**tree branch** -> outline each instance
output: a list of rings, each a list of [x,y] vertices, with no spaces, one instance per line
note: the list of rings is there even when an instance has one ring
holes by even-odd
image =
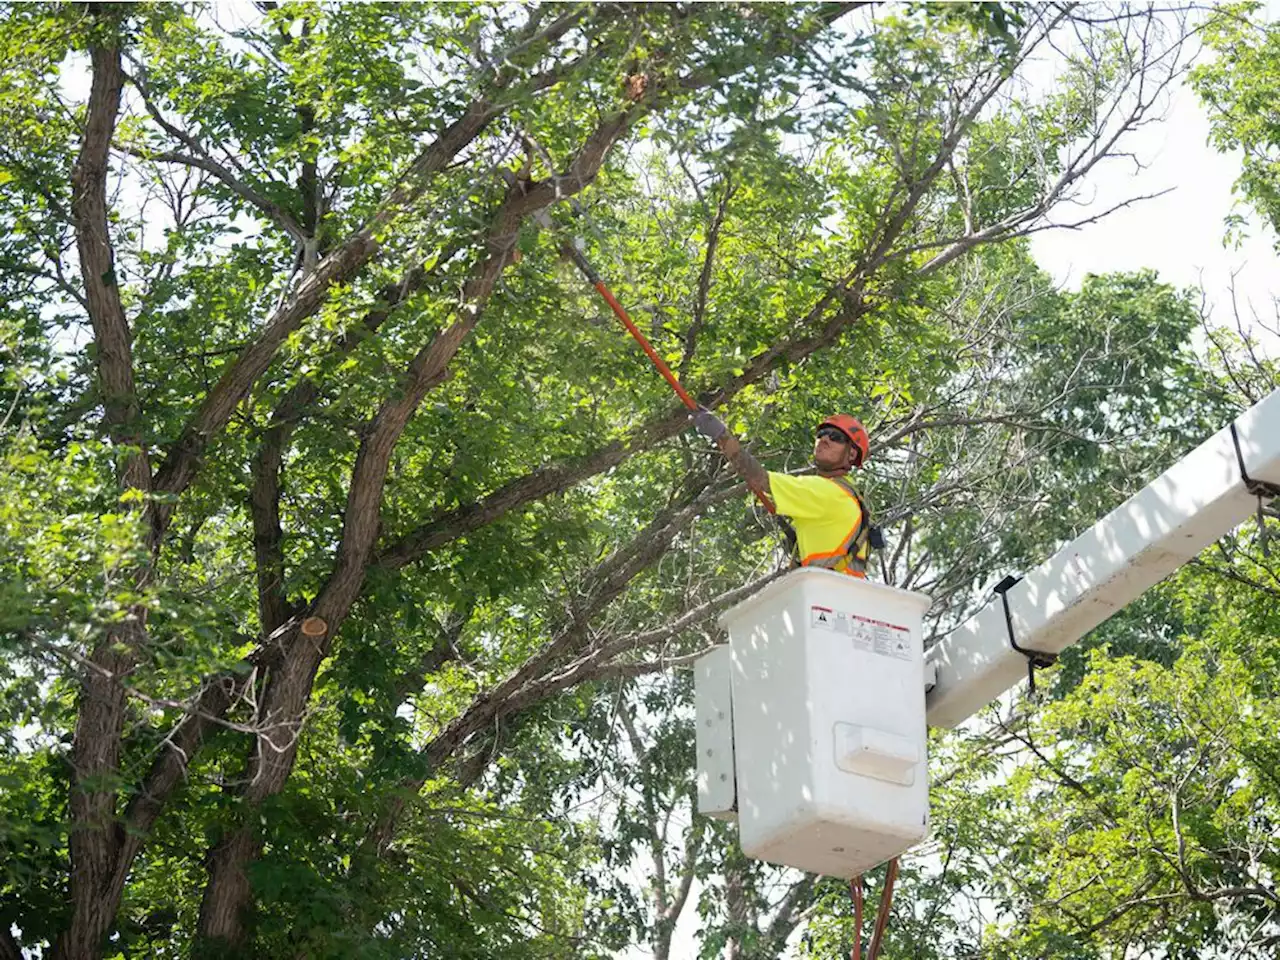
[[[113,442],[127,449],[122,486],[126,489],[149,490],[151,478],[142,437],[132,361],[132,336],[120,297],[114,254],[109,233],[106,189],[110,144],[120,106],[122,82],[119,48],[96,45],[91,51],[93,76],[83,141],[72,175],[72,213],[88,311],[94,334],[97,371],[109,433]],[[105,22],[115,24],[113,19],[102,17]]]
[[[250,511],[254,533],[254,549],[260,628],[264,636],[273,633],[289,616],[284,580],[283,530],[281,525],[279,505],[283,456],[292,427],[292,421],[276,419],[267,429],[251,467]],[[308,380],[293,388],[285,398],[309,404],[316,392],[313,382]]]
[[[618,549],[584,576],[568,603],[565,622],[542,648],[492,688],[475,697],[471,704],[441,730],[421,751],[431,770],[437,768],[478,732],[542,699],[545,694],[538,679],[545,671],[581,645],[587,637],[591,619],[622,593],[633,578],[657,559],[684,525],[704,507],[700,487],[683,504],[679,503],[660,512],[634,539]],[[425,778],[407,779],[365,839],[363,846],[379,857],[392,840],[396,826],[409,796],[421,791]]]
[[[382,246],[377,234],[391,216],[385,209],[320,262],[314,272],[304,277],[289,298],[273,313],[262,330],[220,377],[169,451],[156,477],[156,489],[172,495],[184,491],[196,474],[202,454],[210,441],[224,428],[236,407],[266,370],[282,342],[323,304],[330,286],[348,281],[376,255]],[[464,114],[446,128],[415,164],[415,186],[400,185],[394,192],[400,207],[423,191],[427,174],[441,170],[454,155],[477,136],[494,117],[492,105],[484,99],[473,102]],[[170,502],[153,510],[152,548],[157,549],[175,509]]]
[[[682,381],[687,379],[690,365],[696,349],[698,337],[704,325],[708,299],[710,290],[715,256],[719,241],[720,232],[727,212],[728,204],[736,189],[730,177],[726,175],[722,194],[716,212],[707,231],[706,247],[697,285],[690,324],[685,334],[683,353],[679,368],[679,377]]]
[[[280,525],[279,504],[283,455],[294,429],[321,395],[321,388],[316,376],[308,376],[296,384],[283,396],[273,412],[252,467],[253,479],[250,502],[253,524],[260,621],[263,634],[270,635],[292,615],[284,591],[283,531]],[[430,268],[420,264],[408,271],[399,283],[384,288],[375,306],[332,343],[324,358],[331,361],[345,357],[376,332],[395,310],[423,287],[428,277],[451,260],[462,247],[456,245],[435,259]]]
[[[9,929],[4,927],[0,926],[0,960],[23,960],[24,955],[21,948]]]
[[[306,275],[268,319],[261,332],[225,371],[166,454],[156,478],[156,489],[172,495],[182,493],[196,476],[205,447],[224,429],[234,410],[266,370],[285,339],[321,307],[331,286],[348,282],[381,251],[384,230],[422,195],[433,175],[446,167],[461,150],[471,143],[512,101],[500,102],[493,96],[510,88],[519,75],[520,64],[507,57],[495,74],[487,94],[475,98],[458,118],[448,124],[430,144],[420,152],[370,219],[321,261],[313,272]],[[173,502],[165,502],[152,510],[152,548],[157,550],[174,511]],[[540,35],[551,44],[564,35],[583,14],[581,8],[560,18]],[[563,79],[563,73],[552,69],[533,78],[521,88],[530,91],[545,89]]]
[[[299,244],[305,243],[305,233],[289,211],[264,196],[224,166],[202,152],[198,155],[169,150],[154,150],[117,143],[116,148],[136,158],[151,162],[173,164],[201,170],[208,173],[259,212]],[[149,111],[171,133],[177,129],[167,126],[144,95],[143,100]],[[174,135],[186,136],[179,132]]]
[[[118,680],[130,670],[145,639],[145,608],[134,607],[125,620],[106,629],[81,672],[81,685],[71,756],[73,786],[70,793],[71,921],[54,946],[53,955],[57,960],[96,957],[100,943],[114,919],[120,897],[110,895],[121,842],[115,818],[125,694]],[[150,468],[143,445],[133,373],[130,332],[119,294],[109,233],[106,188],[110,145],[120,106],[122,84],[121,53],[113,35],[119,24],[117,12],[95,6],[89,12],[104,36],[90,47],[92,81],[81,149],[72,176],[72,210],[90,320],[94,330],[98,373],[108,434],[123,453],[120,485],[123,491],[148,491],[151,485]],[[135,572],[140,582],[146,579],[146,570]]]
[[[229,673],[221,675],[206,683],[187,714],[162,744],[161,753],[154,762],[140,788],[130,801],[124,814],[125,830],[113,884],[117,897],[122,893],[131,864],[148,836],[166,802],[184,778],[191,759],[199,749],[209,731],[220,723],[246,687],[247,675]]]
[[[803,904],[812,897],[817,877],[813,875],[806,875],[791,885],[776,908],[765,935],[773,950],[780,952],[784,949],[787,940],[801,919],[799,912]]]

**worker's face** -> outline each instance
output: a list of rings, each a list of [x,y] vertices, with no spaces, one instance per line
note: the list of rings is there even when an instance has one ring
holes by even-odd
[[[842,432],[832,427],[823,427],[817,432],[814,449],[814,463],[821,470],[846,470],[852,468],[856,453],[852,444]]]

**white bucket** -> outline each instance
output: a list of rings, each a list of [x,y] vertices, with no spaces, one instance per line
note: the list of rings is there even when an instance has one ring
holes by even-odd
[[[734,765],[741,847],[748,856],[834,877],[850,878],[905,851],[928,834],[928,791],[923,666],[922,618],[931,603],[929,597],[821,569],[803,568],[788,574],[723,614],[720,620],[729,633]]]

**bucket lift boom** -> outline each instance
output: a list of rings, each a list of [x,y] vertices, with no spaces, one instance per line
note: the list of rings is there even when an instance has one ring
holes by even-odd
[[[1039,656],[1050,660],[1261,509],[1262,501],[1280,495],[1280,393],[1278,389],[1198,446],[1119,507],[1023,577],[1006,580],[1005,589],[927,652],[927,719],[931,726],[954,727],[1016,684],[1028,671],[1028,660]]]

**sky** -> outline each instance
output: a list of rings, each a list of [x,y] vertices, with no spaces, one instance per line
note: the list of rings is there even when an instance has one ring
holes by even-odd
[[[1145,169],[1137,172],[1132,162],[1118,159],[1094,172],[1083,194],[1092,203],[1070,211],[1069,218],[1077,221],[1136,195],[1168,190],[1163,196],[1135,204],[1078,230],[1050,230],[1032,236],[1032,249],[1037,263],[1065,287],[1076,288],[1087,273],[1155,269],[1162,280],[1178,287],[1202,287],[1215,324],[1234,325],[1231,309],[1232,276],[1243,319],[1252,320],[1252,309],[1272,328],[1277,327],[1274,298],[1280,295],[1280,260],[1274,248],[1276,237],[1232,191],[1240,169],[1240,155],[1219,153],[1209,143],[1209,122],[1193,91],[1183,86],[1174,93],[1164,121],[1136,131],[1128,142]],[[1227,244],[1225,218],[1233,212],[1247,216],[1249,235],[1241,245]],[[1280,339],[1255,324],[1253,330],[1270,356],[1280,358]]]

